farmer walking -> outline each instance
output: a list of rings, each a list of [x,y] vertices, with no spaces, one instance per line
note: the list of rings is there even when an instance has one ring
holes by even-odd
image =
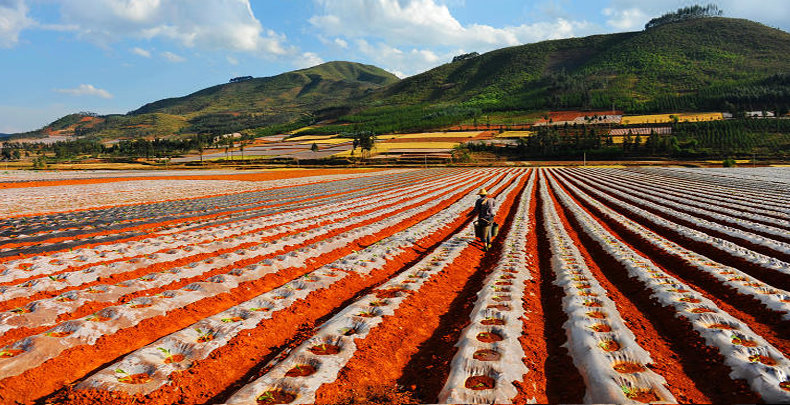
[[[495,203],[494,199],[488,196],[488,191],[483,187],[478,193],[479,198],[476,200],[474,212],[477,214],[478,218],[476,225],[476,234],[482,239],[483,245],[483,250],[487,250],[491,247],[492,227],[494,224],[494,211]]]

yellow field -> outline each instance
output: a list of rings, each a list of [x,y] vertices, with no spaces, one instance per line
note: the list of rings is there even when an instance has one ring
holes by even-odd
[[[626,125],[634,125],[654,123],[669,123],[673,121],[672,115],[673,116],[677,117],[679,122],[698,122],[723,120],[723,113],[677,113],[675,114],[663,114],[651,115],[629,116],[624,116],[622,119],[621,124]]]
[[[612,136],[612,140],[613,144],[622,144],[624,140],[625,136]],[[645,135],[641,135],[640,138],[640,144],[645,144],[648,140],[649,136]],[[632,135],[631,137],[631,141],[632,143],[636,142],[636,139],[637,135]]]
[[[495,135],[496,138],[516,138],[529,137],[533,135],[535,131],[505,131],[505,132]]]
[[[353,139],[345,138],[333,138],[329,139],[319,139],[310,141],[300,142],[299,145],[313,144],[313,143],[321,145],[331,145],[344,143],[353,141],[351,140]]]
[[[433,133],[426,133],[404,134],[397,137],[399,139],[411,139],[434,138],[473,138],[478,136],[481,132],[437,132]]]
[[[455,142],[402,142],[400,143],[377,143],[371,153],[372,154],[384,153],[393,149],[445,149],[449,150],[460,144]],[[336,157],[346,157],[351,156],[351,151],[345,151],[332,155]],[[355,156],[359,156],[362,150],[358,148],[354,153]]]

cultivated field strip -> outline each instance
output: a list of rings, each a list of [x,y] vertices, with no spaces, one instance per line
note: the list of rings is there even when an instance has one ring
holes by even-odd
[[[616,208],[622,213],[627,213],[640,220],[644,223],[648,223],[654,226],[672,231],[681,244],[683,238],[704,244],[708,250],[717,250],[725,253],[730,256],[741,260],[753,266],[742,270],[751,272],[757,278],[769,280],[782,280],[778,284],[786,284],[790,273],[790,263],[771,256],[759,253],[750,249],[708,234],[703,231],[678,224],[662,217],[657,216],[648,211],[599,190],[582,183],[572,182],[582,187],[585,191]],[[787,245],[776,242],[770,242],[780,247]]]
[[[421,287],[435,275],[454,262],[473,240],[474,231],[471,224],[442,243],[438,248],[404,272],[384,283],[371,293],[361,297],[343,309],[319,328],[313,337],[292,351],[266,374],[241,389],[226,402],[232,404],[250,403],[268,392],[277,391],[285,391],[297,395],[293,403],[314,403],[316,391],[324,384],[333,382],[342,368],[355,353],[358,342],[365,339],[381,322],[384,315],[393,316],[402,302],[408,299],[409,294],[419,294]],[[289,377],[288,372],[299,366],[311,366],[317,369],[315,373],[301,378]],[[519,184],[514,180],[509,187],[501,193],[508,194]],[[473,198],[465,201],[466,204],[473,204]],[[513,179],[506,179],[509,183]]]
[[[253,328],[263,319],[271,318],[276,312],[286,309],[298,299],[306,299],[315,291],[328,288],[352,273],[368,273],[386,265],[386,256],[397,256],[407,246],[409,240],[418,240],[426,237],[444,224],[451,223],[454,218],[461,215],[473,201],[471,194],[450,206],[440,215],[433,216],[370,247],[342,258],[307,274],[277,289],[270,291],[212,317],[205,319],[182,330],[167,336],[131,354],[118,363],[110,366],[80,384],[82,388],[112,387],[132,393],[149,393],[167,382],[167,375],[183,367],[182,361],[188,362],[205,358],[215,349],[225,344],[241,331]],[[352,306],[338,314],[335,322],[329,321],[322,329],[347,329],[343,336],[364,336],[362,325],[369,326],[365,318],[370,318],[378,309],[366,306]],[[118,382],[118,369],[133,374],[145,373],[147,369],[156,370],[148,373],[151,381],[144,384],[131,385]],[[181,355],[185,358],[179,362],[163,363],[167,358],[161,348],[167,349],[168,355]],[[324,340],[320,330],[312,340]],[[426,263],[433,259],[429,256],[420,261]],[[317,361],[306,360],[305,367]],[[200,341],[200,336],[211,336],[204,341]],[[341,336],[336,330],[329,335]],[[322,366],[325,373],[329,366]]]
[[[265,213],[285,210],[291,207],[318,205],[348,194],[370,192],[379,187],[397,187],[397,180],[408,182],[428,177],[432,173],[405,173],[394,175],[389,179],[365,178],[312,184],[290,188],[280,188],[247,193],[221,195],[190,200],[181,200],[121,207],[112,207],[104,209],[29,216],[7,220],[13,224],[3,234],[13,239],[3,240],[3,257],[15,254],[13,247],[22,246],[28,247],[53,245],[51,241],[68,237],[80,236],[89,241],[103,235],[96,231],[100,225],[105,234],[109,229],[115,233],[139,229],[145,225],[162,226],[189,220],[191,226],[202,226],[221,219],[237,219],[243,215],[255,215],[259,210]],[[14,232],[15,227],[23,227],[25,232]]]
[[[752,390],[768,402],[790,402],[790,393],[786,388],[786,381],[790,368],[790,360],[780,351],[749,328],[746,324],[719,308],[712,302],[681,281],[669,275],[648,259],[639,255],[627,245],[610,233],[573,201],[552,178],[552,186],[557,196],[573,215],[588,236],[600,244],[601,248],[628,270],[630,277],[637,279],[651,292],[651,297],[667,308],[674,309],[678,322],[689,322],[694,331],[699,334],[708,346],[715,347],[724,359],[724,364],[731,369],[730,377],[747,381]],[[628,219],[609,210],[611,215],[617,216],[619,222],[628,222]]]
[[[554,283],[562,287],[565,293],[563,300],[563,310],[569,316],[564,326],[567,332],[569,352],[585,381],[587,389],[584,399],[585,403],[628,403],[651,402],[672,403],[677,401],[664,386],[664,378],[648,369],[647,365],[653,362],[649,353],[636,343],[634,335],[626,325],[613,302],[587,267],[578,249],[568,234],[559,218],[549,193],[545,177],[541,180],[540,193],[544,202],[543,207],[544,222],[552,250],[552,265],[556,278]]]
[[[597,178],[603,178],[637,187],[642,190],[663,196],[664,198],[694,206],[699,207],[776,227],[790,228],[790,222],[782,218],[783,212],[765,209],[760,204],[756,204],[752,201],[735,201],[731,198],[717,197],[712,194],[701,191],[698,186],[693,188],[693,192],[689,192],[689,185],[679,184],[671,180],[657,184],[650,182],[651,176],[622,170],[617,171],[601,169]],[[574,172],[581,173],[579,170]]]
[[[592,179],[577,170],[572,172],[574,176],[624,192],[635,197],[639,197],[651,205],[659,205],[672,208],[677,211],[731,227],[738,228],[748,232],[754,232],[767,238],[776,238],[780,241],[786,241],[790,222],[784,220],[758,215],[738,209],[733,209],[701,202],[690,201],[688,196],[678,197],[672,197],[669,190],[663,187],[653,187],[640,183],[634,183],[626,179],[609,177],[603,174],[599,175]]]
[[[713,194],[720,198],[734,200],[776,209],[785,213],[790,213],[788,206],[790,198],[787,194],[787,190],[779,184],[773,182],[766,186],[749,180],[737,179],[718,176],[715,171],[709,170],[704,171],[675,168],[663,168],[659,169],[635,169],[641,172],[645,172],[649,175],[658,176],[657,181],[663,183],[675,179],[674,183],[683,184],[695,189]],[[761,179],[769,178],[764,175]]]
[[[172,180],[164,176],[159,180],[124,181],[92,185],[77,185],[5,189],[3,209],[0,213],[11,217],[0,225],[19,225],[20,215],[39,214],[43,212],[58,212],[61,217],[68,218],[71,214],[63,211],[106,209],[119,206],[123,209],[146,203],[154,203],[163,204],[162,201],[174,202],[190,200],[200,200],[208,196],[237,194],[308,185],[331,181],[340,181],[390,175],[412,171],[411,169],[394,169],[390,170],[291,178],[258,182],[205,180],[201,183],[191,180]]]
[[[537,177],[537,171],[533,171],[520,199],[511,230],[502,239],[503,248],[496,266],[483,282],[484,288],[477,293],[478,297],[470,317],[470,325],[461,332],[461,338],[456,345],[459,349],[452,361],[447,381],[439,395],[440,403],[507,403],[519,394],[513,382],[521,381],[528,370],[522,361],[524,354],[518,338],[521,334],[521,319],[524,314],[524,307],[513,304],[522,302],[524,281],[531,278],[528,263],[532,257],[526,251],[527,235],[529,231],[529,212],[531,200]]]
[[[212,173],[211,181],[183,180],[181,172],[157,176],[157,180],[102,179],[113,174],[88,174],[80,186],[26,187],[20,181],[9,190],[30,190],[29,207],[0,221],[0,403],[130,404],[215,403],[364,403],[375,398],[391,403],[525,403],[529,401],[607,403],[746,402],[790,402],[790,271],[786,232],[790,227],[790,171],[781,169],[713,170],[663,168],[596,169],[449,168],[445,169],[372,171],[297,178],[284,171],[282,181],[242,181]],[[500,233],[486,252],[474,238],[471,212],[478,189],[486,187],[496,199]],[[72,190],[85,191],[88,198],[67,199]],[[176,195],[190,184],[209,188]],[[158,196],[150,191],[159,185],[174,188]],[[114,201],[112,191],[129,191]]]
[[[129,293],[164,287],[183,279],[189,279],[206,273],[231,267],[238,261],[248,261],[253,256],[265,260],[283,260],[279,256],[291,254],[291,247],[349,225],[349,218],[353,218],[352,222],[364,219],[360,214],[371,206],[373,199],[378,199],[379,208],[390,206],[407,196],[419,196],[408,204],[423,204],[432,199],[425,207],[429,207],[437,203],[436,198],[447,192],[479,180],[474,176],[459,186],[451,177],[441,183],[447,188],[437,188],[439,184],[427,183],[398,191],[399,197],[385,194],[342,204],[311,212],[307,219],[287,224],[288,232],[282,232],[277,229],[266,232],[256,228],[242,236],[235,234],[203,246],[189,243],[190,257],[201,258],[211,254],[219,257],[187,262],[177,267],[169,266],[169,262],[157,261],[158,253],[136,252],[147,256],[133,264],[140,268],[156,270],[133,279],[128,278],[114,285],[98,284],[85,289],[65,292],[53,298],[33,301],[4,314],[0,314],[3,323],[0,327],[0,335],[18,326],[49,325],[62,314],[71,312],[90,302],[112,302]],[[88,267],[92,279],[120,274],[108,272],[121,266],[106,265]],[[7,287],[2,297],[8,299],[18,297],[30,292],[30,283],[26,281],[24,286]],[[66,274],[61,273],[53,279],[45,278],[44,282],[57,280],[57,286],[68,285]],[[286,218],[274,216],[269,224],[282,224]],[[166,257],[178,263],[186,262],[176,257],[178,252]],[[431,193],[422,196],[425,187],[434,188]],[[300,215],[289,213],[290,219],[298,219]],[[217,235],[219,230],[211,229],[209,234]],[[81,277],[83,272],[75,272],[74,276]],[[130,301],[129,305],[140,305],[135,301]],[[161,241],[165,245],[173,242]]]
[[[694,209],[692,215],[682,211],[684,207],[689,207],[684,204],[671,202],[659,197],[652,196],[637,190],[608,182],[599,180],[591,182],[585,178],[584,182],[598,189],[627,202],[644,208],[657,215],[738,243],[744,243],[756,249],[773,254],[785,256],[790,252],[790,243],[785,243],[787,231],[773,226],[763,225],[725,215],[712,213],[708,210]]]
[[[162,291],[155,303],[144,300],[132,301],[132,305],[110,306],[78,320],[66,321],[43,333],[25,338],[9,346],[25,350],[0,366],[0,379],[17,375],[46,361],[71,347],[94,343],[99,338],[135,324],[149,317],[163,315],[173,310],[237,287],[242,283],[287,268],[296,267],[312,258],[347,245],[367,233],[372,233],[392,225],[421,211],[443,202],[442,196],[446,197],[450,189],[439,188],[415,201],[408,201],[399,206],[384,205],[382,210],[362,215],[350,215],[346,220],[316,227],[297,235],[281,238],[275,243],[262,248],[278,253],[284,246],[298,246],[322,234],[327,234],[331,231],[352,228],[334,240],[315,243],[271,259],[262,259],[257,262],[266,265],[248,272],[218,274],[203,280],[191,283],[178,290]],[[248,259],[248,252],[244,254],[228,255],[220,264],[221,268],[232,267],[234,263]],[[53,338],[60,339],[56,350],[45,343],[41,344],[39,340],[48,340]],[[417,206],[393,216],[399,210],[412,205]],[[105,286],[108,290],[96,289],[108,294],[110,286]],[[45,347],[48,354],[39,353]],[[8,374],[9,369],[13,369],[15,374]],[[134,286],[121,286],[134,290]],[[370,220],[375,220],[370,224],[364,224]],[[258,255],[256,259],[266,256]]]
[[[766,284],[736,269],[718,263],[704,256],[688,250],[648,230],[631,220],[609,208],[600,202],[593,200],[590,196],[571,184],[565,182],[565,186],[582,200],[588,202],[604,213],[606,217],[615,220],[645,240],[663,250],[668,254],[679,257],[686,261],[687,265],[703,274],[707,274],[719,283],[728,287],[763,304],[766,308],[779,314],[786,320],[790,320],[790,302],[786,299],[790,296],[790,292]]]
[[[429,188],[417,185],[405,185],[401,188],[349,199],[314,207],[294,207],[286,212],[274,213],[250,219],[239,220],[232,223],[187,230],[179,233],[171,233],[134,241],[99,245],[91,249],[57,253],[46,257],[30,258],[9,261],[4,264],[6,268],[0,276],[0,283],[6,287],[13,279],[23,279],[27,282],[37,275],[54,276],[61,285],[73,285],[61,275],[74,268],[68,265],[77,261],[79,270],[91,269],[94,274],[97,266],[104,263],[112,264],[122,261],[133,261],[125,267],[140,268],[162,261],[150,256],[165,253],[169,259],[180,259],[184,257],[226,249],[228,245],[221,242],[267,230],[267,234],[259,234],[254,242],[261,243],[267,238],[274,239],[274,235],[285,232],[289,234],[298,229],[315,226],[315,219],[332,214],[337,215],[357,213],[373,207],[381,207],[406,198],[402,191],[412,191],[418,195]],[[174,244],[190,247],[186,249],[166,249]],[[452,177],[439,181],[453,183],[459,180]],[[333,222],[338,218],[328,217],[326,221]],[[430,186],[436,186],[437,182],[429,182]],[[374,201],[378,205],[371,205]],[[47,289],[43,286],[38,288]]]

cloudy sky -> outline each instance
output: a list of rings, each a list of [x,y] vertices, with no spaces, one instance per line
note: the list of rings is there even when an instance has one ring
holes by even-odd
[[[179,96],[244,75],[264,77],[337,59],[377,65],[404,78],[449,61],[455,55],[471,51],[484,52],[498,48],[544,40],[641,29],[650,18],[695,2],[688,0],[0,0],[0,133],[33,130],[71,112],[124,113],[161,98]],[[790,32],[790,0],[717,0],[727,17],[749,18]]]

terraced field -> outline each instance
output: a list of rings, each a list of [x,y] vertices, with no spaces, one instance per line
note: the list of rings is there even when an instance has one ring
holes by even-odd
[[[790,402],[790,172],[785,170],[446,168],[423,170],[347,171],[238,177],[224,172],[196,179],[179,173],[147,178],[98,173],[71,182],[56,178],[2,183],[0,236],[0,402],[103,403],[349,403],[377,397],[380,403],[505,403]],[[490,189],[497,200],[497,220],[502,226],[492,249],[485,252],[474,238],[471,210],[479,187]]]

